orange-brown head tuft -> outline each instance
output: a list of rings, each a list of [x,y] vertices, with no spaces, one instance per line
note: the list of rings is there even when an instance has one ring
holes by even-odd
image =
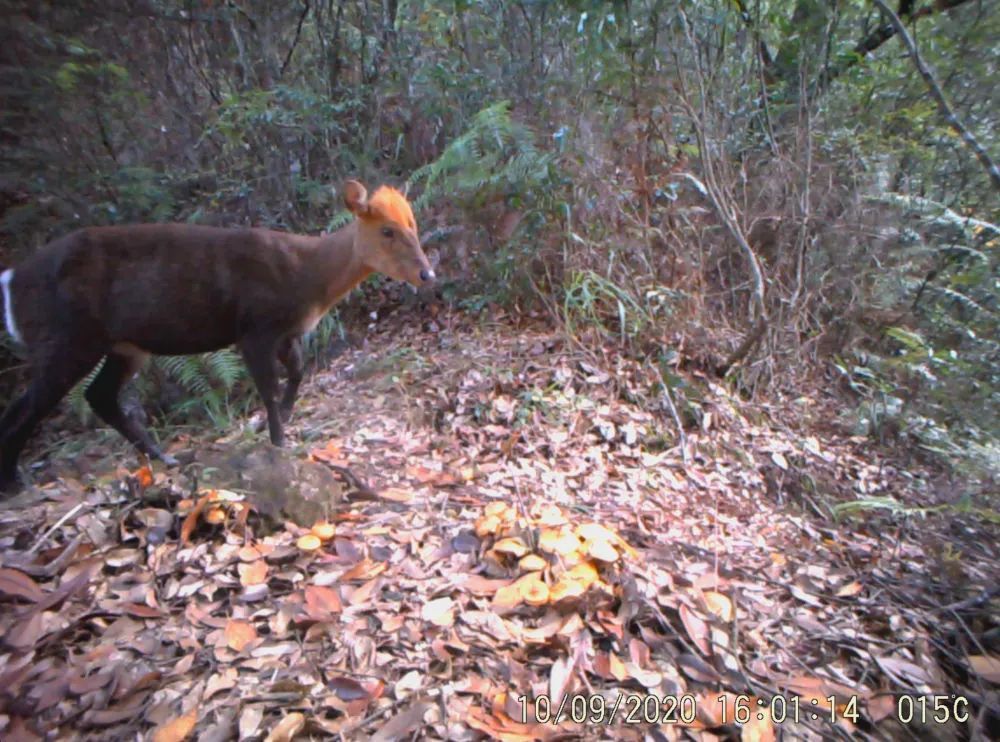
[[[405,196],[395,188],[383,185],[377,189],[368,201],[370,217],[390,221],[415,230],[416,224],[411,207]]]

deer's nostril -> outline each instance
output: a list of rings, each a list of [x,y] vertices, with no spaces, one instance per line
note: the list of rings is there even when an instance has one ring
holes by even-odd
[[[420,277],[423,282],[428,282],[434,280],[435,275],[433,270],[425,269],[420,270]]]

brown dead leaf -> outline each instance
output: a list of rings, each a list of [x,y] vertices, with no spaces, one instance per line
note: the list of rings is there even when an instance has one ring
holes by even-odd
[[[343,456],[343,452],[339,440],[331,439],[324,447],[312,449],[309,454],[312,460],[337,466],[348,467],[350,462]]]
[[[239,681],[237,668],[233,667],[224,669],[222,672],[211,675],[206,683],[204,692],[202,698],[206,701],[219,692],[230,690],[235,687]]]
[[[44,593],[31,577],[17,570],[4,568],[0,570],[0,595],[12,598],[20,598],[26,601],[35,602],[42,599]]]
[[[346,702],[367,700],[371,697],[369,691],[357,681],[351,678],[344,676],[336,676],[329,680],[328,685],[340,700]]]
[[[227,645],[233,650],[237,652],[241,652],[253,642],[257,640],[258,636],[257,632],[253,625],[246,621],[234,619],[230,619],[227,623],[224,632]]]
[[[366,558],[360,562],[343,574],[340,579],[343,582],[348,582],[356,580],[368,580],[384,572],[389,566],[384,562],[376,562]]]
[[[518,537],[509,537],[500,540],[494,545],[493,550],[496,553],[509,555],[515,558],[519,558],[528,553],[529,549],[522,539]]]
[[[247,563],[241,563],[237,565],[237,569],[240,576],[240,582],[244,587],[254,585],[262,584],[266,581],[269,569],[266,561],[262,559]]]
[[[930,683],[932,679],[929,670],[905,659],[883,655],[874,657],[876,661],[885,673],[903,684],[919,684]]]
[[[697,656],[689,653],[682,653],[677,656],[675,660],[678,666],[689,678],[698,682],[705,683],[717,683],[721,681],[720,675],[713,667]]]
[[[875,695],[868,699],[867,704],[867,716],[871,719],[873,723],[877,724],[897,713],[898,704],[898,700],[897,696],[891,693],[881,693]]]
[[[711,613],[726,622],[731,622],[736,614],[731,600],[725,595],[721,593],[713,591],[704,591],[703,597],[707,607]]]
[[[832,695],[836,696],[838,713],[842,712],[847,703],[854,697],[864,697],[863,693],[852,687],[824,678],[806,675],[791,676],[783,681],[778,681],[778,686],[798,695],[804,700],[809,702],[814,700],[821,705],[828,704],[827,698]]]
[[[740,739],[746,742],[774,742],[777,738],[773,722],[767,709],[750,714],[749,720],[742,725]]]
[[[100,559],[92,558],[74,564],[67,568],[65,575],[68,576],[71,572],[75,572],[75,576],[61,584],[58,589],[50,592],[31,609],[35,611],[45,611],[56,608],[69,598],[74,596],[84,588],[88,586],[95,574],[99,572],[104,565]]]
[[[682,603],[679,608],[679,613],[685,628],[694,645],[706,656],[711,655],[711,648],[709,638],[709,627],[705,620],[685,604]]]
[[[311,619],[322,622],[330,620],[333,615],[342,612],[342,602],[338,591],[329,587],[314,585],[307,585],[304,592],[305,598],[306,613]]]
[[[469,727],[501,742],[532,742],[538,738],[531,725],[517,723],[505,715],[501,718],[471,705],[466,715],[465,722]]]
[[[122,604],[121,608],[124,613],[131,616],[139,618],[145,618],[154,619],[161,618],[165,615],[158,609],[147,605],[131,602]]]
[[[507,579],[492,579],[479,575],[464,575],[454,582],[461,588],[476,596],[489,596],[495,594],[498,590],[511,584],[513,580]]]
[[[575,664],[571,657],[563,657],[554,661],[551,668],[549,676],[549,697],[556,708],[560,705],[565,694],[572,690],[572,684],[575,668]]]
[[[326,521],[319,521],[319,522],[314,523],[310,531],[322,541],[327,541],[333,538],[336,532],[335,525]]]
[[[494,594],[492,605],[496,610],[509,610],[519,605],[522,601],[522,595],[516,584],[512,583],[499,588]]]
[[[188,514],[183,522],[180,534],[182,544],[186,545],[190,543],[190,537],[196,527],[201,514],[211,501],[211,494],[205,494],[198,499],[194,507]]]
[[[525,572],[540,571],[544,569],[548,566],[548,562],[540,556],[533,553],[524,555],[519,561],[518,565],[521,570]]]
[[[613,563],[618,560],[619,554],[613,545],[607,540],[589,540],[586,545],[586,549],[589,556],[600,561],[608,563]]]
[[[378,491],[377,496],[382,499],[392,502],[402,503],[404,504],[409,503],[413,500],[415,496],[413,492],[406,489],[395,487],[389,487]]]
[[[83,695],[104,688],[115,676],[113,672],[106,671],[104,672],[96,672],[88,676],[82,677],[77,676],[70,680],[69,688],[70,692],[76,695]]]
[[[243,562],[251,562],[260,559],[265,555],[258,545],[245,545],[238,551],[238,558]]]
[[[428,709],[432,707],[432,703],[424,700],[417,700],[399,713],[389,718],[370,738],[371,742],[391,742],[392,740],[413,738],[415,732],[423,728],[423,718]]]
[[[307,552],[315,551],[322,546],[322,542],[319,537],[312,533],[306,533],[298,538],[295,545],[301,550]]]
[[[857,581],[853,581],[842,586],[836,590],[835,595],[839,597],[852,597],[862,593],[863,587],[861,583]]]
[[[988,655],[972,655],[967,658],[970,666],[975,674],[988,682],[995,684],[1000,684],[1000,657]]]
[[[424,620],[439,626],[450,626],[454,624],[456,606],[454,600],[449,597],[445,597],[430,601],[423,606],[421,610],[421,618]]]
[[[549,588],[540,577],[529,582],[526,587],[523,594],[524,602],[528,605],[537,607],[548,603],[550,597]],[[536,576],[540,573],[534,572],[528,574],[532,576]]]
[[[187,739],[194,729],[198,719],[198,709],[196,706],[187,713],[172,720],[161,726],[155,730],[152,736],[153,742],[182,742]]]
[[[357,588],[350,594],[349,601],[352,606],[360,606],[370,601],[382,581],[377,578],[373,578]]]
[[[289,742],[303,729],[306,720],[304,714],[297,712],[292,712],[287,715],[278,722],[272,729],[265,739],[265,742]]]

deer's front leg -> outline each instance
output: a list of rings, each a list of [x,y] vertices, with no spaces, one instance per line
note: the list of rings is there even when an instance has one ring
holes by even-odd
[[[240,344],[240,349],[250,374],[266,408],[270,439],[273,445],[280,447],[285,443],[280,412],[276,398],[277,394],[277,379],[276,356],[279,341],[272,337],[253,337],[245,340]]]
[[[291,415],[292,410],[303,376],[303,361],[301,336],[293,336],[286,339],[279,348],[277,356],[287,371],[287,382],[279,409],[282,421],[287,422]]]

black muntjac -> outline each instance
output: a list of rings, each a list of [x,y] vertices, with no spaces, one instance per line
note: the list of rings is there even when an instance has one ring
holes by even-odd
[[[183,224],[148,224],[81,229],[56,240],[0,276],[7,332],[25,348],[30,368],[30,386],[0,417],[0,489],[8,492],[18,487],[18,458],[34,428],[103,357],[104,363],[84,395],[97,415],[145,454],[173,465],[177,461],[162,452],[146,430],[123,412],[118,399],[122,385],[137,373],[150,354],[180,355],[207,352],[234,345],[238,348],[265,406],[271,443],[283,446],[283,422],[290,414],[302,377],[301,335],[311,330],[332,306],[371,273],[377,272],[419,287],[434,280],[433,271],[421,247],[412,210],[404,195],[385,185],[369,196],[358,181],[346,182],[343,200],[356,218],[336,233],[315,237],[261,229],[225,229]],[[287,370],[287,385],[278,400],[278,360]]]

